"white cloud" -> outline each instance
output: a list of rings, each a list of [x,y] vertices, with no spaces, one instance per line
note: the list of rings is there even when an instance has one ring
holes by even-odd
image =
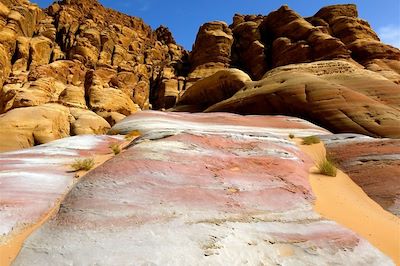
[[[398,48],[400,48],[400,25],[388,25],[378,29],[378,34],[380,38],[383,43],[389,44]]]
[[[150,1],[146,0],[134,0],[133,2],[129,2],[129,1],[121,3],[120,4],[122,8],[131,8],[136,10],[134,11],[139,11],[144,12],[149,10],[151,6],[150,5]]]

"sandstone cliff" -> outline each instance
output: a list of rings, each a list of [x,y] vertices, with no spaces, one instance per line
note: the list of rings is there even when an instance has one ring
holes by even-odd
[[[154,31],[139,18],[131,17],[104,7],[96,1],[65,0],[54,3],[43,11],[36,5],[24,0],[1,0],[0,5],[0,125],[0,142],[8,145],[0,149],[15,149],[27,147],[70,135],[93,133],[104,133],[116,122],[137,111],[150,108],[149,98],[153,81],[169,72],[175,77],[184,53],[183,48],[176,44],[168,30],[163,28]],[[41,132],[45,128],[52,133]],[[45,138],[39,136],[48,134]]]

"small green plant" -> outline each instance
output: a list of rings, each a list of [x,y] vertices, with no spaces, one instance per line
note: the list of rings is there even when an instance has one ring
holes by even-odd
[[[309,145],[316,144],[321,142],[320,138],[317,136],[310,136],[302,138],[303,139],[302,144],[305,145]]]
[[[119,154],[121,151],[120,145],[118,143],[114,143],[109,146],[111,150],[112,150],[115,155]]]
[[[317,164],[318,172],[319,173],[323,175],[334,177],[337,175],[337,169],[332,161],[331,161],[325,157]]]
[[[71,163],[71,167],[74,171],[78,171],[82,170],[87,171],[94,167],[94,159],[92,158],[87,158],[85,159],[76,159],[72,165]]]
[[[291,133],[289,135],[290,140],[291,139],[295,138],[295,135]]]

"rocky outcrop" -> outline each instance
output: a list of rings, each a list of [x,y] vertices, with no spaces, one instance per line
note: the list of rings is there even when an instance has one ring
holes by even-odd
[[[209,22],[202,25],[199,30],[189,59],[191,70],[188,76],[188,82],[193,82],[205,77],[209,76],[222,69],[230,66],[231,58],[231,50],[233,42],[233,36],[231,30],[225,22],[215,21],[217,22]]]
[[[270,52],[272,55],[271,67],[275,67],[295,63],[299,63],[331,59],[346,58],[350,58],[350,53],[344,44],[338,39],[333,37],[322,30],[317,26],[311,24],[287,6],[282,7],[266,16],[260,25],[260,31],[263,38],[266,43],[270,43]]]
[[[232,59],[230,67],[234,66],[246,71],[256,82],[242,82],[243,88],[228,99],[221,88],[211,91],[219,91],[219,95],[211,106],[212,101],[204,101],[205,95],[212,97],[209,81],[214,79],[210,72],[204,75],[210,75],[186,89],[174,110],[179,111],[205,111],[209,112],[224,111],[245,114],[285,114],[305,118],[321,125],[335,132],[351,132],[375,136],[400,138],[400,100],[399,96],[400,66],[400,50],[382,43],[366,21],[361,20],[354,5],[336,5],[323,8],[312,17],[304,18],[287,6],[283,6],[267,15],[235,15],[231,28],[233,33]]]
[[[233,26],[233,33],[234,39],[232,56],[233,58],[233,64],[248,72],[252,77],[257,80],[261,78],[268,68],[266,55],[264,52],[266,46],[262,43],[259,28],[262,18],[258,17],[254,18],[243,17],[243,22],[239,23],[238,20],[238,16],[233,20],[237,22]]]
[[[381,43],[379,38],[375,32],[371,28],[368,22],[357,17],[359,16],[355,5],[335,5],[325,7],[318,11],[314,17],[321,18],[329,24],[329,28],[332,33],[332,35],[340,39],[352,53],[352,57],[357,61],[363,63],[373,59],[387,59],[400,60],[400,51],[397,49],[388,45]]]
[[[104,7],[96,1],[87,1],[67,0],[55,2],[44,11],[28,1],[17,0],[13,1],[2,1],[0,11],[0,114],[23,108],[41,106],[50,103],[56,103],[73,108],[74,115],[80,113],[78,120],[69,119],[72,130],[58,136],[67,136],[71,134],[102,133],[111,126],[103,118],[108,119],[111,125],[125,116],[141,110],[150,108],[150,86],[160,69],[167,67],[171,68],[175,79],[177,70],[182,68],[183,48],[176,44],[170,32],[165,27],[154,31],[140,19],[126,15]],[[29,110],[16,110],[21,114]],[[14,126],[18,126],[18,121],[13,120]],[[27,141],[33,145],[36,141]],[[21,118],[21,128],[24,122]]]
[[[98,134],[106,134],[110,128],[110,124],[104,119],[100,116],[93,112],[92,111],[78,108],[70,108],[70,112],[74,119],[71,122],[71,135],[75,135]]]
[[[399,95],[400,86],[371,71],[365,70],[345,61],[339,61],[327,61],[305,64],[291,65],[274,69],[267,73],[262,80],[249,83],[243,88],[230,98],[214,105],[209,107],[205,112],[225,111],[246,114],[288,114],[302,117],[315,122],[334,132],[353,132],[367,135],[400,138],[400,99]]]
[[[378,37],[367,22],[359,18],[355,5],[336,5],[323,8],[312,17],[304,18],[288,7],[284,6],[266,15],[244,15],[236,14],[233,19],[233,23],[229,26],[232,30],[233,36],[233,42],[230,61],[225,59],[224,63],[229,62],[231,66],[245,70],[252,78],[257,80],[261,78],[263,74],[272,68],[295,63],[301,63],[333,59],[346,59],[350,61],[355,60],[372,71],[376,71],[395,82],[399,80],[399,69],[398,65],[400,52],[397,48],[381,43]],[[196,54],[201,54],[201,51],[218,50],[217,45],[210,42],[206,48],[201,48],[200,52],[196,48]],[[214,74],[203,69],[202,78]],[[205,35],[200,30],[197,37]],[[205,69],[211,70],[215,67],[211,65]]]
[[[400,77],[400,69],[399,65],[400,59],[400,53],[399,49],[386,44],[382,43],[376,33],[373,31],[368,22],[362,19],[358,18],[358,13],[355,5],[335,5],[325,7],[318,11],[314,17],[320,18],[328,23],[331,34],[341,40],[352,53],[351,57],[360,63],[370,70],[378,72],[397,83],[399,83]]]
[[[355,5],[337,5],[324,7],[312,17],[304,18],[286,5],[266,15],[235,15],[231,25],[218,21],[205,23],[199,29],[193,49],[190,53],[177,44],[168,28],[161,26],[154,31],[139,18],[132,17],[104,7],[96,1],[67,0],[55,2],[44,11],[25,0],[2,1],[0,9],[0,114],[16,109],[39,106],[55,102],[69,108],[80,108],[79,113],[90,114],[90,121],[98,121],[103,129],[73,130],[68,134],[80,132],[102,132],[107,127],[104,120],[111,126],[125,117],[142,110],[153,109],[183,111],[227,111],[256,114],[263,113],[285,114],[307,118],[336,132],[352,132],[378,136],[398,137],[398,84],[400,84],[400,50],[382,43],[366,21],[359,19]],[[331,60],[326,68],[312,62]],[[233,68],[247,73],[237,75]],[[310,62],[309,66],[291,65]],[[357,104],[352,105],[349,99],[357,99]],[[315,97],[308,98],[310,90]],[[334,68],[335,76],[329,73]],[[327,75],[318,73],[327,70]],[[334,65],[339,61],[340,67]]]

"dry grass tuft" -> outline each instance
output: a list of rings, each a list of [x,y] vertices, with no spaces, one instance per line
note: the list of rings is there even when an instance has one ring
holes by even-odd
[[[71,167],[74,171],[78,171],[82,170],[87,171],[94,167],[94,159],[92,158],[87,158],[85,159],[76,159],[74,163],[72,165],[71,163]]]
[[[317,136],[310,136],[302,138],[302,140],[303,138],[302,145],[308,145],[317,144],[321,142],[320,138]]]
[[[119,154],[121,151],[120,145],[118,143],[114,143],[109,146],[111,150],[112,150],[115,155]]]
[[[125,139],[130,140],[135,138],[141,135],[142,135],[140,131],[138,130],[134,130],[132,131],[126,135],[125,134]]]
[[[334,177],[337,175],[337,169],[333,162],[328,159],[325,157],[319,162],[317,166],[318,170],[318,173],[324,175]]]

